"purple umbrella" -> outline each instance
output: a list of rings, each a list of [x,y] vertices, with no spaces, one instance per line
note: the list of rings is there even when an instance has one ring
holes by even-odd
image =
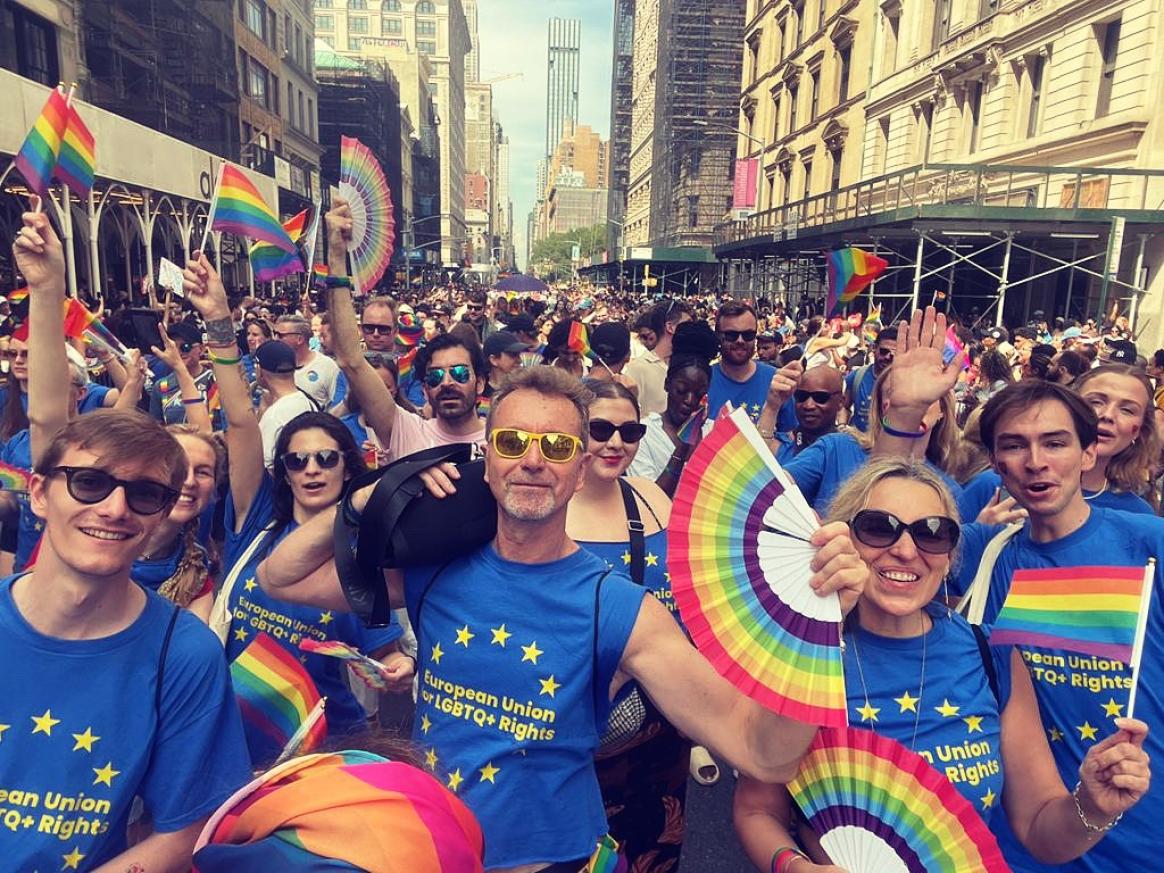
[[[495,290],[520,292],[524,293],[548,291],[548,287],[545,283],[536,277],[524,274],[516,274],[501,279],[494,285]]]

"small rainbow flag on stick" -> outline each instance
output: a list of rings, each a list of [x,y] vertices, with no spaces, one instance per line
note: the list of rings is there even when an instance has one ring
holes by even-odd
[[[264,632],[260,632],[250,644],[230,665],[232,681],[243,718],[278,747],[285,746],[312,714],[321,698],[312,680],[298,660]],[[319,746],[327,732],[326,718],[319,718],[299,748],[304,754]]]
[[[317,263],[313,265],[312,274],[314,285],[318,288],[323,288],[330,273],[329,265],[325,264]]]
[[[881,314],[882,310],[880,305],[872,305],[866,318],[863,327],[863,338],[867,344],[871,344],[875,343],[882,329]]]
[[[219,168],[218,178],[208,217],[206,228],[200,248],[205,249],[206,240],[211,230],[227,231],[271,244],[286,252],[297,254],[297,247],[279,221],[276,215],[266,203],[257,189],[240,168],[223,161]]]
[[[43,197],[51,184],[67,129],[69,116],[69,107],[61,87],[52,88],[40,114],[30,130],[14,160],[15,166],[31,189]]]
[[[68,108],[67,126],[62,142],[56,172],[58,178],[81,198],[87,198],[93,186],[95,176],[96,154],[95,138],[81,118],[72,98],[73,93],[71,89],[67,100]]]
[[[361,653],[350,645],[337,640],[317,641],[306,637],[299,644],[301,650],[310,653],[337,658],[346,661],[349,669],[367,687],[383,692],[389,688],[386,679],[388,673],[383,664]]]
[[[854,247],[830,251],[827,258],[828,294],[826,311],[829,316],[840,306],[850,303],[867,287],[887,269],[889,262],[877,256]]]
[[[250,248],[248,255],[256,281],[272,281],[280,277],[304,271],[305,263],[298,250],[290,253],[278,246],[263,242],[254,242]],[[307,224],[309,210],[304,210],[286,221],[282,225],[288,236],[294,242],[298,242],[302,235]]]
[[[588,336],[588,331],[586,325],[579,321],[573,321],[570,327],[567,342],[567,350],[588,357],[592,357],[593,355]]]
[[[681,442],[692,447],[697,446],[702,436],[702,431],[708,417],[708,400],[705,394],[698,408],[684,423],[675,434]]]

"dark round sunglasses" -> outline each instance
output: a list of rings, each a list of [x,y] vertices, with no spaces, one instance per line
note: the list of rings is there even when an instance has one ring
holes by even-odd
[[[754,342],[757,337],[757,330],[745,330],[741,331],[735,330],[723,330],[721,333],[722,338],[728,342],[733,343],[741,341],[748,343]]]
[[[830,399],[840,392],[817,391],[813,391],[801,389],[794,390],[794,398],[796,403],[803,403],[811,398],[816,404],[821,405],[828,403]]]
[[[601,442],[605,442],[611,439],[617,431],[624,443],[638,443],[645,434],[646,426],[638,422],[626,422],[620,425],[616,425],[609,421],[601,419],[591,419],[589,423],[589,434],[592,439]]]
[[[916,547],[921,551],[931,554],[948,554],[956,547],[960,534],[960,525],[954,520],[945,516],[929,516],[907,524],[887,511],[868,509],[857,513],[850,522],[850,529],[858,541],[872,548],[888,548],[898,541],[904,532],[908,531]]]
[[[125,480],[117,478],[103,470],[91,467],[57,466],[48,471],[49,476],[65,474],[68,493],[72,498],[83,504],[94,505],[102,502],[118,487],[123,488],[128,506],[136,515],[154,515],[173,505],[179,495],[178,491],[160,483],[149,480]]]
[[[313,456],[320,469],[331,469],[337,466],[342,454],[336,449],[326,449],[315,452],[286,452],[280,457],[287,471],[298,472],[304,470]]]

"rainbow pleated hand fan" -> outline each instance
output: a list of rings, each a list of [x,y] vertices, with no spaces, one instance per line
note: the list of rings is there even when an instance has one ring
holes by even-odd
[[[811,563],[817,549],[808,542],[820,523],[789,475],[778,464],[742,408],[721,417],[692,453],[676,491],[669,528],[668,568],[680,614],[698,649],[720,673],[744,693],[778,713],[813,725],[846,726],[846,704],[840,644],[842,615],[838,596],[819,597],[810,587]]]
[[[364,685],[378,691],[388,691],[387,671],[383,664],[362,654],[351,646],[337,640],[318,641],[307,638],[301,641],[298,647],[305,652],[338,658],[345,661],[352,672]]]
[[[357,294],[366,294],[376,286],[387,268],[393,253],[395,236],[395,223],[390,189],[383,170],[371,150],[357,139],[341,136],[340,194],[350,205],[353,219],[352,238],[348,246],[352,261],[352,276]]]
[[[796,778],[787,785],[792,797],[817,835],[833,863],[852,873],[1008,873],[1009,869],[991,832],[968,801],[923,758],[891,739],[860,728],[821,729],[803,760]]]

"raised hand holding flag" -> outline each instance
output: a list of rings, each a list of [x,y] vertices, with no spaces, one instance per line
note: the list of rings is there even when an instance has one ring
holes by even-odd
[[[59,87],[51,89],[43,108],[27,135],[13,162],[30,189],[42,197],[47,194],[55,171],[68,124],[69,108],[63,90]]]

